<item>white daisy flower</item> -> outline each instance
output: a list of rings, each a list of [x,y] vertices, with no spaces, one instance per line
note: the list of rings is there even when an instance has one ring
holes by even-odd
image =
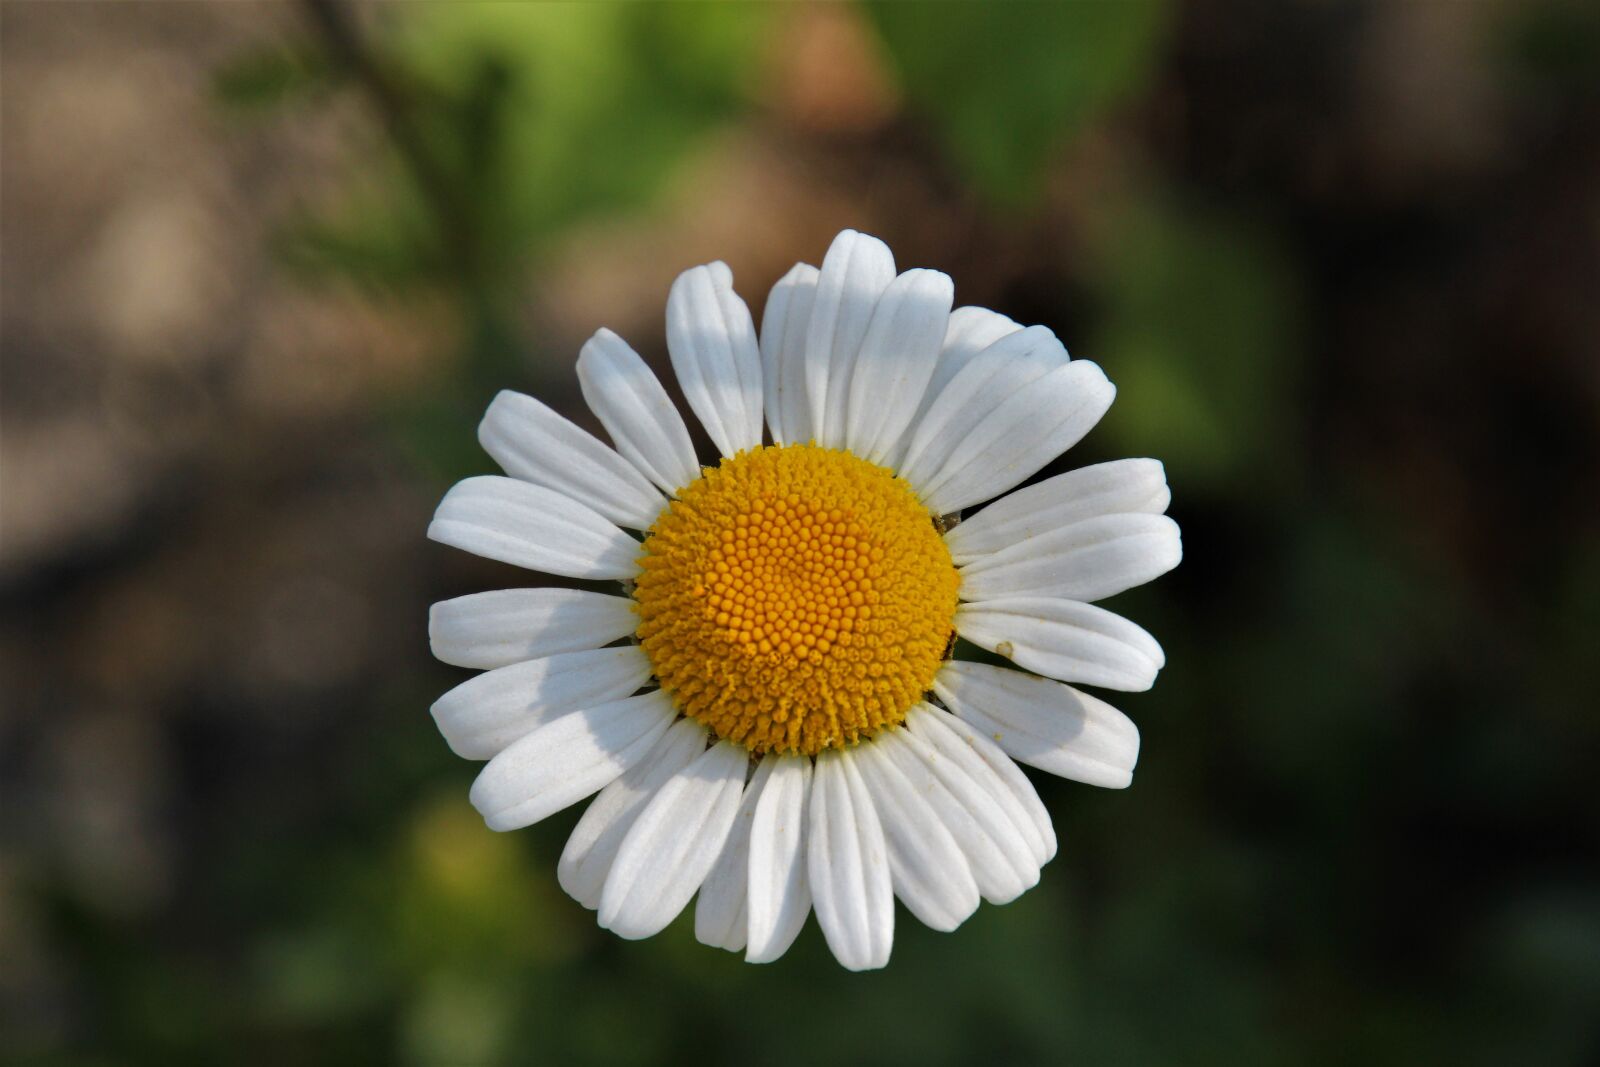
[[[1148,690],[1164,661],[1160,646],[1140,627],[1091,603],[1166,573],[1182,556],[1161,463],[1146,459],[1108,462],[1046,479],[962,516],[1016,487],[1085,435],[1108,409],[1115,389],[1095,363],[1071,359],[1053,333],[977,307],[952,308],[953,282],[934,270],[897,271],[887,246],[848,229],[835,239],[820,268],[798,264],[771,290],[759,334],[723,262],[688,269],[673,284],[665,311],[668,349],[685,396],[722,458],[702,468],[682,417],[644,361],[617,335],[602,329],[583,348],[577,367],[583,394],[615,445],[611,448],[531,397],[502,392],[488,408],[478,438],[510,477],[471,477],[448,491],[428,536],[469,552],[560,576],[620,581],[620,596],[548,587],[481,593],[436,604],[429,619],[433,652],[447,663],[486,670],[440,698],[431,713],[455,753],[486,763],[470,794],[492,830],[523,828],[598,792],[575,827],[557,867],[560,884],[614,933],[633,940],[662,931],[696,896],[696,937],[760,963],[781,957],[813,911],[835,957],[852,971],[885,966],[893,944],[894,897],[931,928],[953,930],[984,900],[1004,904],[1034,885],[1057,847],[1050,819],[1018,763],[1097,786],[1127,787],[1138,752],[1138,730],[1121,712],[1066,682],[1124,691]],[[951,658],[957,635],[1022,669]]]

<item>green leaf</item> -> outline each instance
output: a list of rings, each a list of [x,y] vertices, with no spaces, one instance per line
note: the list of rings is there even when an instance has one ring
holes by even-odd
[[[743,104],[748,71],[761,54],[756,42],[769,14],[760,5],[690,4],[661,5],[593,4],[464,4],[419,6],[396,30],[394,54],[450,104],[435,120],[436,147],[452,164],[481,212],[478,225],[504,258],[516,259],[551,234],[588,216],[642,204],[660,189],[703,134]],[[498,95],[493,107],[485,105],[486,81]]]
[[[1160,43],[1168,9],[1162,0],[1120,0],[1116,2],[1044,2],[1001,0],[990,3],[875,2],[867,6],[899,71],[909,102],[930,121],[963,171],[988,196],[1003,203],[1023,203],[1035,194],[1051,154],[1146,80]]]

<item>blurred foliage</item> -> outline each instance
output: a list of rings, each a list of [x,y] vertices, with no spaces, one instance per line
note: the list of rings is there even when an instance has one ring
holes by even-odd
[[[1504,30],[1495,36],[1493,46],[1511,68],[1524,76],[1558,82],[1570,90],[1592,92],[1600,85],[1600,71],[1593,59],[1600,53],[1600,9],[1580,1],[1525,5],[1513,11]]]
[[[323,51],[308,46],[294,47],[278,42],[239,55],[219,66],[213,73],[212,87],[215,97],[227,110],[245,115],[270,113],[304,96],[330,87],[336,76]]]
[[[938,132],[966,177],[982,192],[1000,203],[1019,206],[1035,196],[1051,155],[1106,110],[1142,88],[1154,64],[1169,14],[1167,0],[1119,0],[1115,2],[1056,2],[1052,0],[1004,0],[992,4],[956,3],[936,5],[878,0],[866,7],[881,32],[910,100]]]
[[[762,6],[674,4],[433,5],[404,23],[394,47],[404,63],[428,84],[468,87],[458,105],[468,121],[444,113],[436,132],[447,159],[475,184],[488,214],[481,226],[500,243],[499,255],[510,259],[527,253],[554,229],[643,202],[662,187],[697,136],[733,112],[759,53],[754,46],[767,13]]]
[[[969,211],[974,246],[1027,265],[1020,294],[1048,293],[1038,320],[1090,333],[1077,353],[1103,364],[1121,391],[1107,422],[1070,459],[1152,454],[1166,462],[1189,559],[1171,576],[1111,604],[1160,636],[1169,660],[1156,691],[1118,701],[1140,722],[1145,744],[1134,789],[1107,794],[1033,774],[1063,843],[1040,886],[1006,907],[983,907],[956,935],[933,934],[900,911],[893,964],[855,977],[834,965],[813,922],[781,963],[756,968],[693,941],[691,913],[649,943],[620,942],[559,891],[553,873],[573,811],[514,835],[488,834],[466,800],[476,767],[452,758],[422,711],[465,673],[423,662],[419,632],[335,700],[340,714],[261,739],[188,722],[177,741],[197,768],[175,786],[188,865],[173,908],[137,921],[83,905],[41,869],[22,872],[75,992],[55,1030],[84,1033],[95,1063],[785,1063],[1480,1064],[1593,1062],[1600,983],[1600,879],[1594,871],[1592,760],[1600,556],[1582,525],[1523,521],[1498,529],[1477,491],[1495,472],[1470,471],[1455,507],[1407,498],[1347,447],[1377,434],[1380,402],[1406,383],[1345,381],[1344,425],[1330,426],[1309,402],[1318,324],[1352,312],[1318,291],[1349,254],[1362,278],[1384,264],[1343,250],[1341,233],[1296,231],[1292,211],[1267,221],[1258,190],[1206,179],[1205,146],[1123,147],[1139,177],[1064,208],[1039,203],[1061,151],[1162,87],[1195,92],[1194,54],[1168,55],[1180,13],[1164,1],[931,3],[880,1],[859,9],[882,43],[912,124],[930,130],[939,158],[897,157],[923,205],[956,174],[953,215]],[[471,435],[486,397],[537,372],[542,354],[514,313],[545,252],[576,224],[644,211],[696,148],[730,121],[765,121],[754,85],[787,5],[715,3],[437,3],[368,6],[362,41],[394,98],[374,101],[370,76],[332,58],[313,35],[245,53],[216,72],[215,98],[242,119],[313,111],[357,95],[376,121],[334,193],[283,225],[276,251],[306,286],[354,281],[391,300],[441,292],[460,319],[430,387],[380,401],[376,414],[419,471],[417,494],[486,463]],[[1592,7],[1514,11],[1515,36],[1484,42],[1539,94],[1589,82],[1600,54]],[[1472,521],[1502,539],[1537,526],[1528,554],[1556,560],[1548,604],[1505,554],[1495,556],[1534,631],[1511,637],[1510,613],[1471,580]],[[1274,188],[1343,225],[1392,226],[1393,205]],[[1250,62],[1299,82],[1298,56],[1272,38]],[[1419,390],[1429,404],[1468,411],[1451,349],[1452,381]],[[1230,128],[1249,72],[1209,104]],[[1299,115],[1272,99],[1266,129],[1338,118]],[[439,597],[463,594],[457,571],[424,580]],[[1406,432],[1426,439],[1441,425],[1405,409]],[[227,720],[199,680],[182,697]],[[829,167],[876,144],[829,145]],[[1361,288],[1348,301],[1388,327]],[[1428,466],[1401,486],[1439,489]],[[1459,541],[1429,542],[1430,521]]]
[[[553,232],[598,214],[639,206],[661,189],[699,136],[733,113],[744,99],[769,10],[765,5],[577,3],[447,3],[414,5],[398,18],[382,10],[372,54],[381,74],[396,85],[397,112],[383,117],[415,127],[428,160],[443,174],[442,190],[419,183],[415,160],[394,159],[387,174],[359,174],[339,202],[302,223],[286,250],[302,269],[324,268],[390,286],[410,281],[485,286],[516,276],[515,266],[536,255]],[[219,74],[216,90],[225,102],[252,108],[290,101],[296,90],[314,90],[323,83],[317,64],[292,51],[277,49],[242,56]],[[463,264],[451,244],[466,244],[471,261]]]
[[[1115,451],[1167,457],[1172,481],[1204,492],[1260,492],[1260,478],[1292,466],[1292,438],[1284,422],[1294,416],[1293,364],[1282,357],[1293,343],[1297,296],[1295,281],[1266,233],[1235,219],[1208,217],[1158,191],[1125,198],[1098,227],[1095,247],[1104,318],[1089,348],[1098,362],[1111,369],[1120,393],[1138,398],[1138,403],[1121,405],[1106,429],[1115,436]]]

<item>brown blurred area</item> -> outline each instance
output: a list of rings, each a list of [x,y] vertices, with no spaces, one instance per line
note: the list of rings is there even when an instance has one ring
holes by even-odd
[[[0,97],[4,348],[0,366],[0,578],[6,606],[0,626],[0,838],[0,1023],[26,1050],[81,1030],[86,990],[51,943],[39,887],[52,884],[87,913],[139,927],[173,906],[208,812],[189,808],[198,761],[188,750],[197,731],[255,738],[283,757],[283,738],[314,731],[338,694],[371,682],[383,647],[417,642],[416,590],[405,565],[430,505],[375,442],[363,410],[376,393],[415,378],[425,357],[416,328],[339,293],[312,293],[283,279],[264,249],[274,214],[328,180],[358,124],[348,107],[306,121],[242,133],[217,114],[209,95],[210,68],[248,41],[285,32],[293,12],[275,5],[9,3],[0,12],[4,89]]]
[[[1049,325],[1125,388],[1089,458],[1155,451],[1167,462],[1190,559],[1143,608],[1171,653],[1166,687],[1130,709],[1146,731],[1146,762],[1126,802],[1046,794],[1082,850],[1049,871],[1062,882],[946,950],[912,932],[895,989],[950,994],[961,1039],[889,1050],[927,1062],[976,1061],[991,1018],[1031,1020],[1017,1063],[1100,1023],[1151,1062],[1313,1062],[1342,1041],[1403,1063],[1409,1045],[1463,1055],[1478,1005],[1555,1005],[1534,1042],[1508,1021],[1479,1050],[1575,1063],[1600,1046],[1581,1012],[1547,990],[1599,992],[1595,800],[1584,770],[1593,750],[1600,429],[1600,115],[1585,37],[1544,81],[1486,59],[1530,4],[1482,3],[1173,4],[1133,89],[1059,138],[1030,197],[997,204],[948,153],[893,50],[892,4],[775,7],[734,109],[709,125],[644,202],[575,211],[494,271],[509,336],[497,361],[474,361],[473,285],[442,270],[399,285],[287,267],[286,228],[402,172],[380,100],[346,74],[295,106],[244,117],[216,103],[217,71],[253,50],[326,52],[306,3],[10,2],[0,5],[0,1025],[27,1055],[72,1047],[202,1059],[240,1037],[267,1063],[312,1049],[433,1063],[461,1030],[509,1035],[473,1062],[519,1062],[518,1027],[575,1016],[592,1055],[623,1017],[560,999],[613,989],[664,998],[629,1058],[642,1063],[706,1046],[736,1060],[752,1030],[685,1023],[698,999],[751,997],[774,1011],[813,995],[872,1038],[867,1002],[810,956],[780,979],[712,969],[685,935],[654,949],[616,948],[552,888],[558,830],[480,843],[459,767],[431,732],[427,703],[461,677],[428,661],[425,614],[432,600],[531,580],[429,544],[423,532],[448,478],[491,468],[472,451],[476,416],[500,386],[534,392],[592,431],[571,370],[579,345],[601,325],[620,332],[668,379],[661,320],[667,286],[689,264],[726,259],[754,313],[774,280],[847,226],[885,236],[902,265],[934,265],[956,278],[958,300]],[[496,928],[481,898],[410,905],[400,886],[480,860],[509,868],[549,943]],[[348,983],[297,1016],[271,998],[274,952],[304,933],[309,971]],[[451,5],[360,4],[346,11],[370,47]],[[507,957],[480,972],[419,935],[476,921]],[[144,1018],[213,986],[215,1000],[169,1028]],[[1012,970],[1029,978],[998,1008],[984,994]],[[1447,984],[1477,963],[1500,977],[1470,990]],[[1544,937],[1547,893],[1572,905]],[[1129,859],[1134,836],[1159,855]]]
[[[416,585],[406,579],[430,505],[375,439],[367,411],[376,397],[418,379],[441,335],[427,312],[375,308],[347,292],[312,292],[282,276],[267,252],[272,221],[348,164],[348,143],[373,136],[355,106],[336,106],[306,120],[242,130],[217,113],[208,93],[212,68],[245,44],[296,30],[294,11],[279,4],[6,4],[3,12],[4,329],[0,577],[9,604],[0,649],[6,679],[4,800],[8,847],[3,860],[10,880],[39,876],[30,863],[59,870],[90,906],[133,917],[163,906],[174,886],[173,745],[204,693],[230,695],[210,709],[237,719],[230,730],[280,732],[283,714],[315,715],[333,693],[370,683],[385,649],[417,641]],[[32,922],[14,914],[0,924],[0,957],[25,961]]]

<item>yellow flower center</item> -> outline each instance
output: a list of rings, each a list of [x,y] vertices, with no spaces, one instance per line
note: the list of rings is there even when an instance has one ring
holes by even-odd
[[[661,515],[645,539],[635,594],[642,620],[637,633],[661,684],[684,713],[751,751],[807,754],[853,743],[901,721],[927,690],[950,644],[959,578],[934,520],[903,479],[847,452],[802,444],[750,449],[703,473]]]

